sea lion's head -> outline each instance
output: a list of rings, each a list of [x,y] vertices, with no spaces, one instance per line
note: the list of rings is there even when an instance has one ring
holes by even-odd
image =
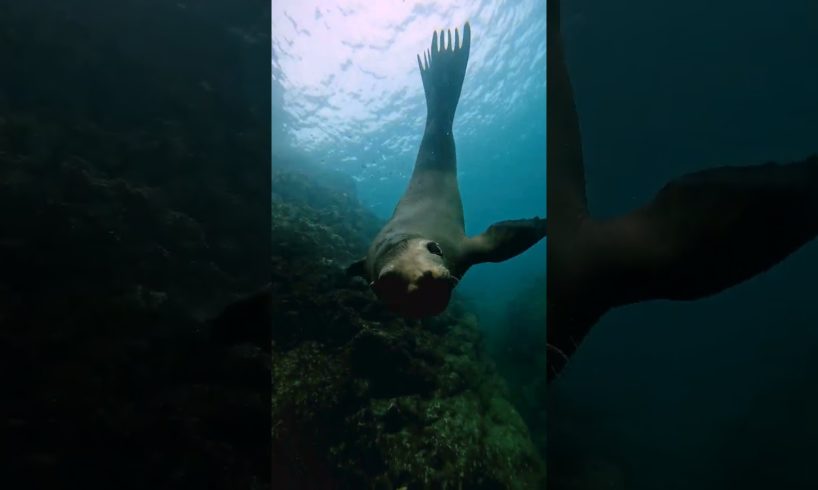
[[[419,237],[413,237],[401,241],[391,248],[383,259],[378,262],[376,269],[377,276],[372,283],[372,287],[377,296],[390,310],[404,317],[417,318],[432,316],[442,313],[448,305],[452,291],[458,281],[447,266],[444,251],[437,242]]]

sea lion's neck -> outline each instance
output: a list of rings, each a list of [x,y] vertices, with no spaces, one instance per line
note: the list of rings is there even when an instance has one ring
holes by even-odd
[[[439,119],[428,119],[411,178],[407,188],[396,209],[393,219],[401,220],[409,216],[425,215],[423,219],[441,223],[432,225],[436,230],[439,226],[463,228],[464,224],[461,198],[458,187],[456,153],[455,144],[450,124],[441,123]]]

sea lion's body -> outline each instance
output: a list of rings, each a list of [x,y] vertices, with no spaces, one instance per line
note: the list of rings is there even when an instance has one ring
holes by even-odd
[[[470,27],[468,23],[464,27],[462,45],[456,29],[453,43],[451,31],[446,44],[443,31],[438,45],[437,32],[433,36],[431,49],[418,61],[426,97],[427,117],[424,133],[411,179],[391,218],[374,239],[365,260],[351,269],[368,277],[378,297],[397,313],[410,317],[430,316],[440,313],[448,303],[452,289],[471,266],[483,262],[500,262],[521,253],[545,236],[545,220],[537,218],[502,222],[491,226],[486,232],[474,237],[467,237],[465,233],[464,216],[458,185],[453,123],[468,60],[470,45]]]
[[[367,255],[367,274],[374,279],[382,266],[379,259],[399,241],[408,236],[424,237],[438,243],[445,252],[444,261],[454,276],[458,278],[465,272],[463,260],[467,239],[465,232],[464,215],[457,180],[454,140],[450,130],[447,135],[427,125],[419,154],[424,155],[434,155],[447,161],[433,166],[416,165],[408,187],[395,209],[391,218],[373,240]]]
[[[549,380],[557,376],[595,323],[608,311],[615,307],[654,299],[693,300],[713,295],[764,272],[813,239],[818,233],[818,157],[813,156],[799,162],[748,166],[722,166],[682,176],[666,184],[649,203],[627,214],[608,220],[597,220],[590,216],[587,207],[579,126],[561,44],[558,0],[549,0],[548,87],[548,202],[549,224],[547,300],[547,324]]]

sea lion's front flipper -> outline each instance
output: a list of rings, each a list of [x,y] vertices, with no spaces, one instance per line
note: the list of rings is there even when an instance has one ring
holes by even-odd
[[[366,257],[365,257],[349,265],[346,269],[346,274],[350,276],[359,276],[366,277]]]
[[[572,89],[563,50],[559,19],[559,1],[549,0],[547,58],[548,66],[547,95],[548,99],[547,116],[547,207],[552,228],[552,239],[573,236],[578,230],[582,221],[587,215],[587,205],[584,168],[579,122]]]
[[[466,262],[470,265],[486,262],[502,262],[518,255],[525,251],[547,235],[546,219],[536,217],[529,219],[511,220],[499,222],[492,225],[483,233],[470,239],[467,243]]]
[[[722,167],[705,170],[684,176],[667,184],[648,205],[622,217],[592,225],[589,237],[592,262],[598,272],[593,280],[604,292],[610,307],[652,299],[693,300],[711,295],[758,275],[782,260],[818,235],[818,155],[796,163]]]

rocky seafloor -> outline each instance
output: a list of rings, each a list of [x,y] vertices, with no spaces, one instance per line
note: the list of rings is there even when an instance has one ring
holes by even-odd
[[[360,208],[352,193],[333,190],[294,172],[273,173],[273,313],[272,362],[273,384],[273,480],[281,488],[426,488],[513,489],[544,488],[544,467],[523,420],[509,402],[507,389],[486,353],[476,318],[455,301],[444,315],[425,321],[405,321],[384,310],[362,279],[346,276],[344,266],[360,257],[377,228],[377,221]]]

